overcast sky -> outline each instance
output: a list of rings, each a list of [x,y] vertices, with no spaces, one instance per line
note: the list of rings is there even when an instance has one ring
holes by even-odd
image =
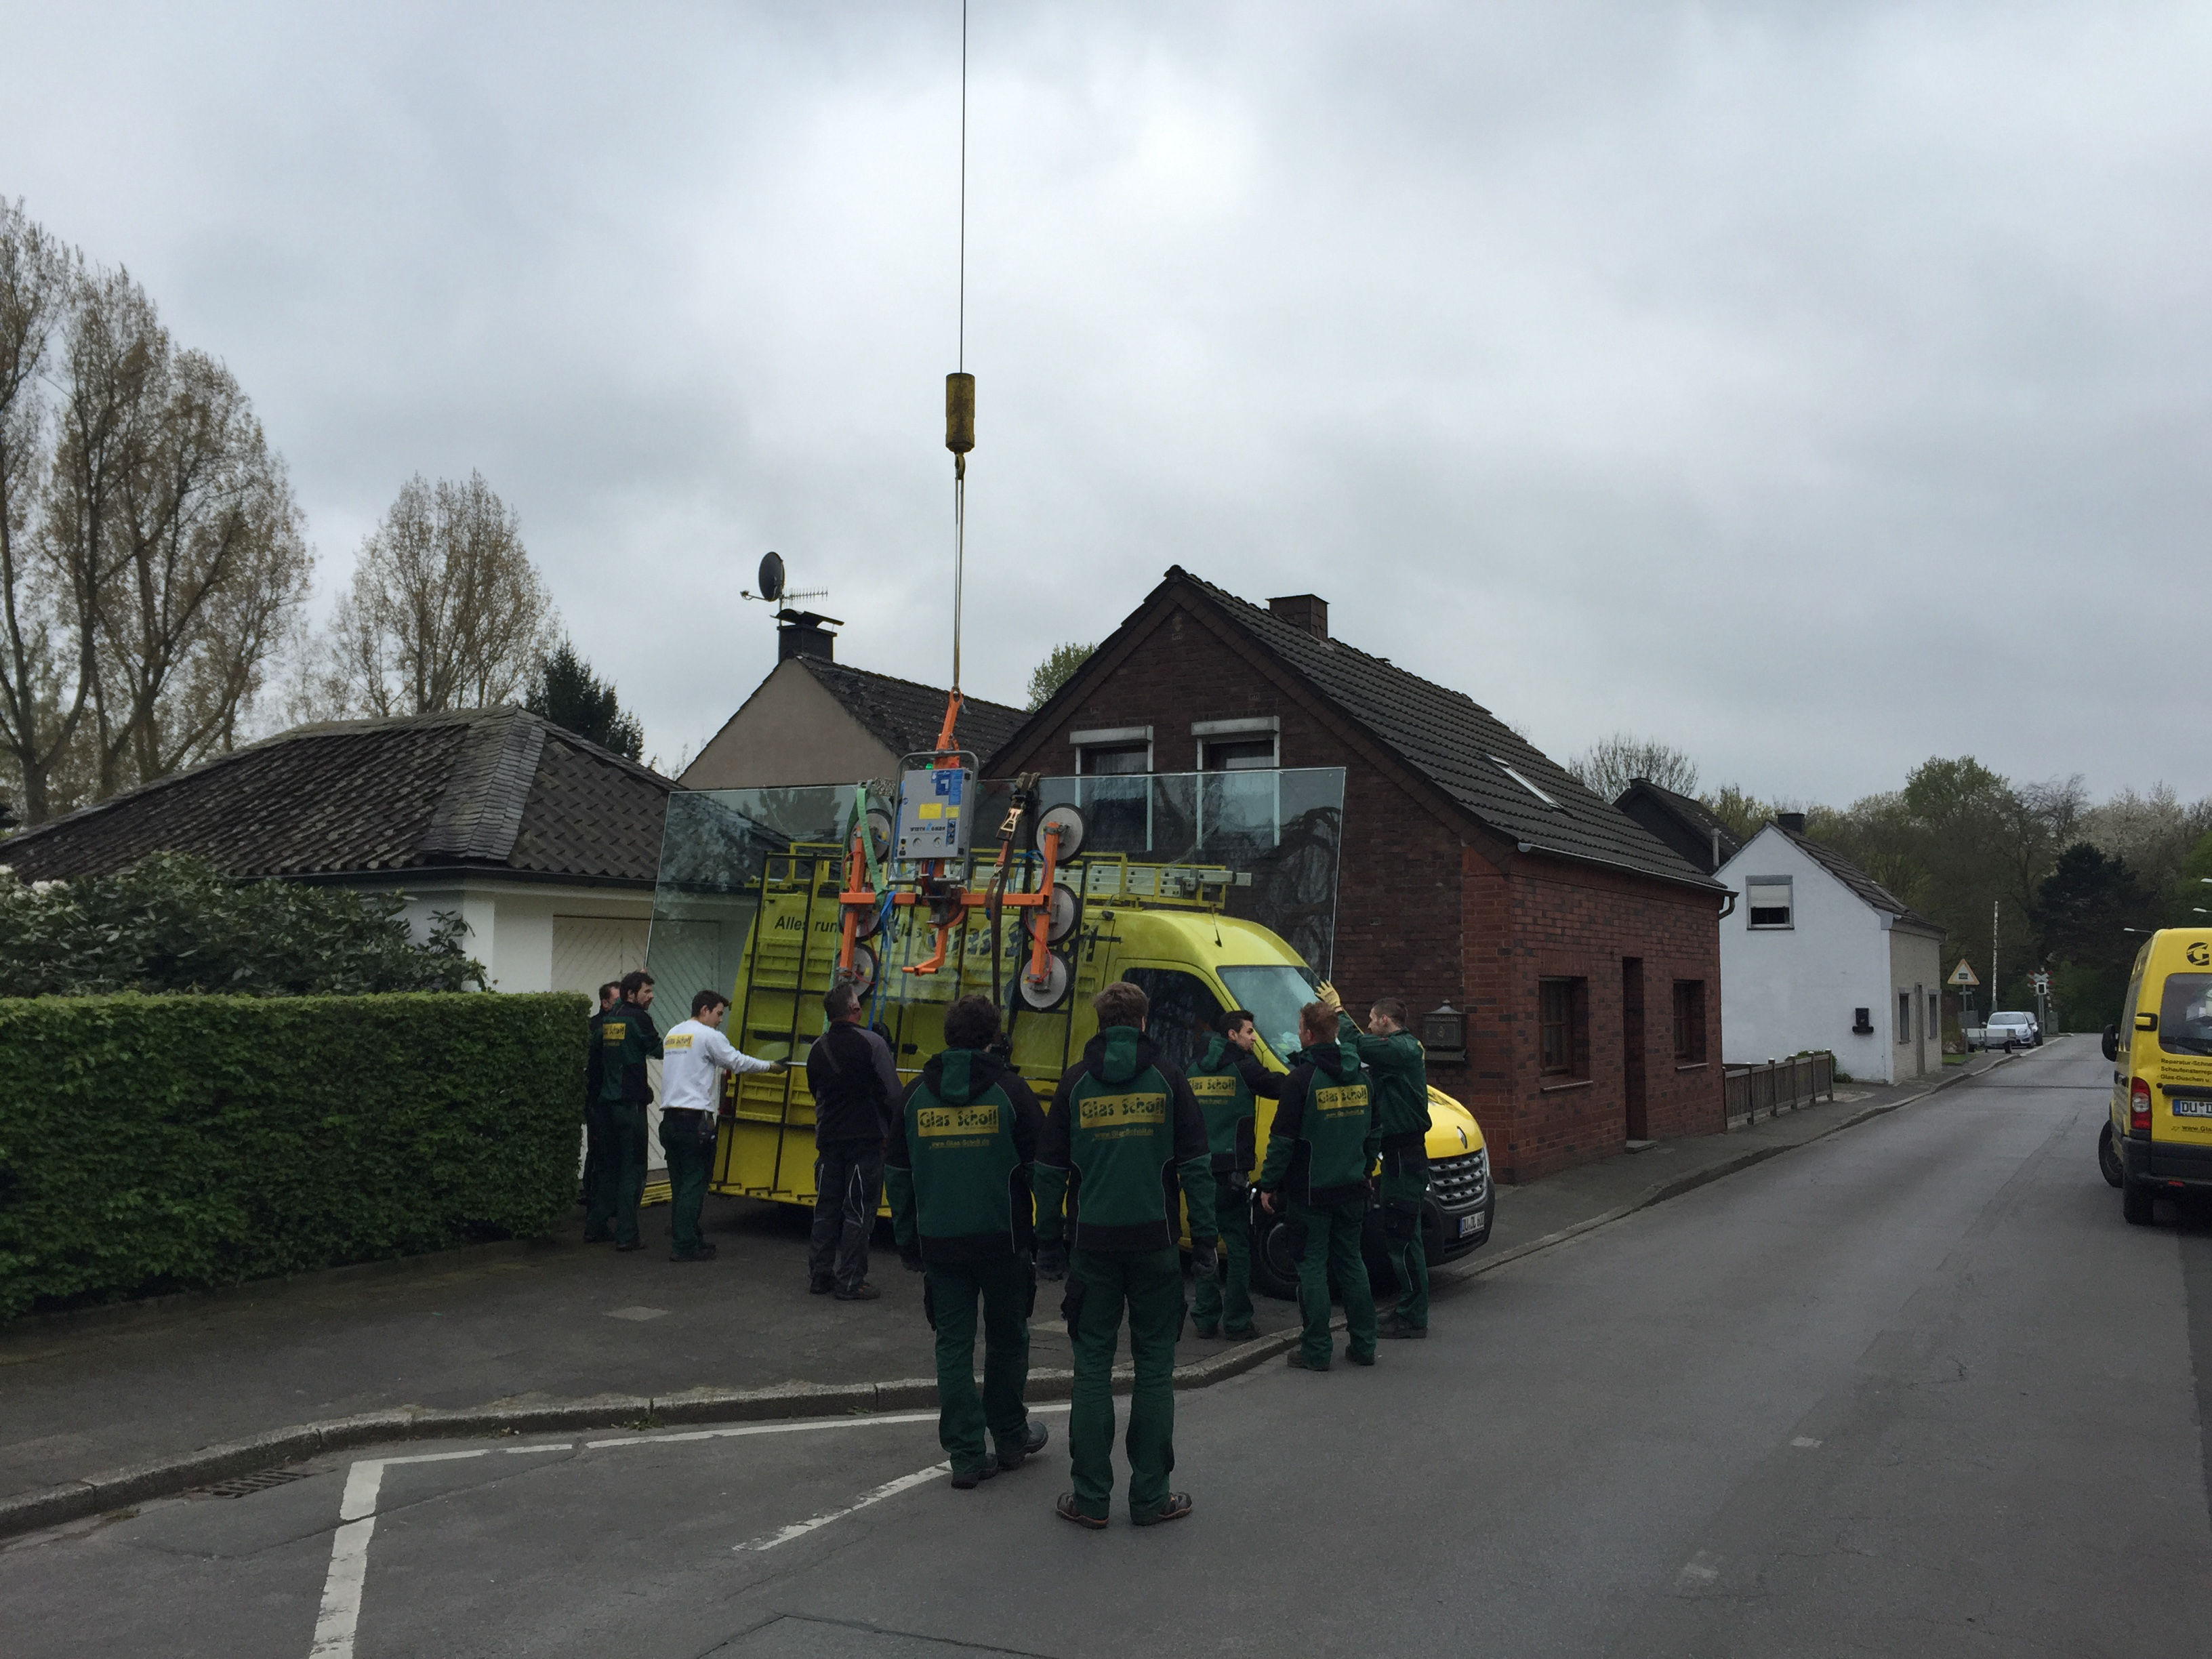
[[[1062,4],[975,0],[971,23],[967,366],[980,381],[969,501],[967,689],[1011,702],[1053,642],[1103,636],[1175,562],[1248,597],[1318,591],[1338,635],[1474,696],[1560,757],[1620,727],[1686,748],[1709,783],[1837,802],[1895,785],[1928,755],[1971,752],[2009,775],[2212,792],[2212,749],[2190,722],[2205,644],[2212,378],[2212,7]],[[956,352],[958,0],[699,7],[66,7],[0,3],[0,191],[95,259],[131,268],[179,337],[228,361],[289,462],[319,555],[319,614],[405,477],[483,473],[514,507],[577,645],[639,713],[665,764],[707,738],[773,665],[769,610],[738,597],[769,547],[845,626],[842,659],[942,684],[949,668],[950,478],[941,391]]]

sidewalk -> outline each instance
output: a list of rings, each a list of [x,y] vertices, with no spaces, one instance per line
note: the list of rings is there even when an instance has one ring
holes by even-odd
[[[665,1261],[665,1209],[647,1212],[647,1250],[625,1255],[581,1243],[577,1226],[555,1237],[16,1323],[0,1331],[0,1536],[12,1530],[9,1502],[70,1486],[77,1497],[20,1510],[15,1520],[33,1526],[299,1456],[337,1439],[307,1426],[351,1419],[346,1444],[420,1433],[580,1425],[633,1417],[705,1420],[931,1404],[933,1362],[919,1279],[884,1249],[871,1267],[883,1299],[854,1304],[807,1293],[804,1263],[806,1217],[744,1200],[710,1200],[706,1220],[720,1254],[714,1262],[679,1265]],[[1724,1134],[1656,1145],[1520,1188],[1502,1188],[1491,1242],[1437,1274],[1446,1285],[1914,1098],[1926,1091],[1840,1087],[1838,1099]],[[1258,1297],[1260,1340],[1237,1347],[1185,1334],[1179,1382],[1200,1386],[1282,1352],[1296,1323],[1291,1304]],[[1042,1287],[1031,1331],[1040,1398],[1064,1393],[1069,1347],[1051,1285]],[[2007,1063],[2003,1055],[1949,1069],[1939,1087]],[[264,1444],[191,1462],[191,1453],[258,1437]],[[447,1420],[410,1423],[400,1415],[426,1412]]]

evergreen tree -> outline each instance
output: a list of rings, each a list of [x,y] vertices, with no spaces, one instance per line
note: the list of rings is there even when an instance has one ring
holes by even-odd
[[[575,653],[570,641],[565,638],[543,662],[537,683],[526,702],[530,711],[606,749],[638,761],[643,749],[642,726],[635,716],[622,712],[613,686],[595,678],[588,664]]]

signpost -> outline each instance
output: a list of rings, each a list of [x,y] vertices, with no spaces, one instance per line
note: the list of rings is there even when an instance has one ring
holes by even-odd
[[[1968,1010],[1967,992],[1980,983],[1966,959],[1962,957],[1946,981],[1957,990],[1960,1006],[1960,1026],[1961,1047],[1965,1047],[1965,1033]]]

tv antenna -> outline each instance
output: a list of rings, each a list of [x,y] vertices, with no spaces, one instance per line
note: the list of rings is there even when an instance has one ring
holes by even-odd
[[[785,605],[792,602],[829,597],[830,589],[795,592],[786,590],[786,566],[776,551],[771,550],[764,555],[759,565],[757,578],[760,591],[741,590],[741,598]]]

